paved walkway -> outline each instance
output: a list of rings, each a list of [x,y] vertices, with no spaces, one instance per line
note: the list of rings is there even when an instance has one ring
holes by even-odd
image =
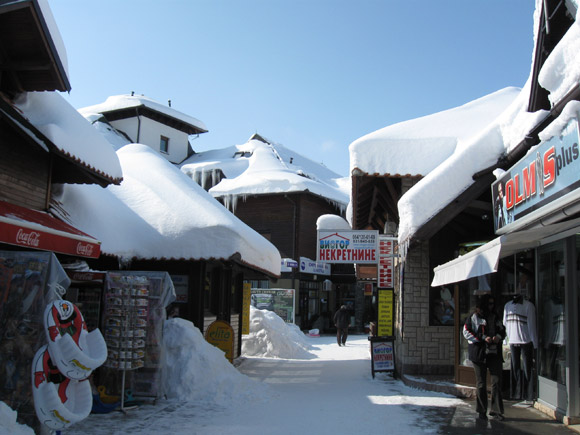
[[[516,401],[504,400],[505,421],[498,421],[490,418],[487,422],[476,418],[475,407],[475,388],[455,384],[446,377],[435,376],[427,377],[404,376],[403,380],[405,384],[418,388],[432,391],[443,392],[461,397],[465,397],[464,402],[467,406],[450,409],[445,412],[440,412],[438,417],[433,417],[438,421],[443,422],[440,434],[492,434],[496,435],[507,434],[548,434],[552,435],[565,434],[575,434],[580,432],[580,426],[567,426],[557,421],[534,407],[521,407],[520,402]]]
[[[369,435],[400,434],[408,435],[431,434],[536,434],[565,435],[576,434],[564,425],[551,419],[534,408],[515,408],[511,402],[506,402],[506,420],[502,422],[477,420],[472,401],[419,388],[412,388],[399,380],[382,373],[372,380],[368,340],[365,336],[350,336],[346,347],[337,347],[334,337],[322,337],[313,341],[315,348],[312,359],[292,360],[268,358],[249,358],[238,361],[237,367],[240,372],[260,383],[250,398],[233,397],[225,401],[166,402],[162,400],[155,406],[146,405],[124,414],[118,412],[102,415],[93,415],[64,433],[68,435],[154,434],[163,433],[195,435],[293,435],[297,433],[324,435],[340,435],[344,434]],[[441,382],[432,382],[433,389],[437,385],[441,386]],[[227,391],[222,391],[226,400]]]

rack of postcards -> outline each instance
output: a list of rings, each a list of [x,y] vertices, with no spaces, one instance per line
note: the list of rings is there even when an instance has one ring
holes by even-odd
[[[134,370],[144,366],[145,356],[145,346],[147,334],[147,322],[149,311],[149,291],[148,278],[141,276],[132,276],[110,275],[108,281],[108,286],[105,301],[105,335],[108,347],[108,358],[105,366],[116,369],[125,370]]]
[[[123,271],[115,272],[109,271],[106,278],[103,323],[108,350],[108,358],[104,366],[106,372],[102,378],[107,390],[114,394],[120,394],[122,402],[127,396],[156,398],[160,391],[160,368],[162,345],[162,330],[165,317],[165,307],[175,299],[175,292],[169,275],[165,272],[145,272]]]

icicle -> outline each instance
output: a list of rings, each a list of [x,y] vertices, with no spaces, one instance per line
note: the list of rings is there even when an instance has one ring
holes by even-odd
[[[212,187],[217,185],[221,180],[219,178],[220,170],[218,169],[213,169],[212,172]]]
[[[203,184],[201,184],[202,188],[206,189],[206,186],[207,182],[211,175],[211,171],[207,171],[204,169],[202,169],[202,180]],[[208,189],[212,187],[213,186],[209,186]]]

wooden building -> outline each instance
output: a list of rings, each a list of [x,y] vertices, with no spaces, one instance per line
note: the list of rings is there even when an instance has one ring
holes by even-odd
[[[340,177],[323,167],[312,169],[314,163],[286,148],[264,138],[256,133],[245,144],[220,150],[210,151],[195,154],[181,165],[182,171],[195,180],[240,219],[276,246],[282,257],[293,260],[296,265],[289,271],[283,272],[279,280],[252,283],[254,287],[271,287],[295,289],[296,299],[296,323],[303,329],[310,329],[318,317],[333,314],[338,305],[348,299],[355,303],[354,269],[350,267],[330,267],[328,274],[314,273],[298,266],[301,261],[316,261],[316,221],[321,215],[328,214],[344,216],[348,198],[331,179]],[[253,163],[263,169],[257,172],[252,172]],[[332,281],[332,286],[323,287],[324,280]],[[316,170],[324,175],[317,176]],[[307,163],[311,169],[304,169]]]

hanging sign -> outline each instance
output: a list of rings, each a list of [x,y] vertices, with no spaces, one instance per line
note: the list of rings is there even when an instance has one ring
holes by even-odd
[[[377,269],[378,276],[377,279],[377,284],[378,288],[387,288],[391,289],[394,288],[394,265],[396,241],[397,239],[393,237],[388,237],[384,235],[379,235],[379,263]]]
[[[546,211],[547,205],[558,201],[557,207],[551,209],[560,208],[578,199],[578,189],[580,182],[578,175],[580,171],[580,154],[578,124],[578,120],[573,118],[564,129],[561,134],[541,143],[507,171],[492,185],[492,191],[494,222],[495,233],[502,234],[540,218]]]
[[[378,231],[374,230],[318,230],[318,238],[317,261],[329,263],[364,264],[377,264],[378,260]]]
[[[331,268],[329,264],[323,262],[319,262],[313,261],[305,257],[300,257],[300,266],[299,271],[302,273],[307,273],[315,275],[319,275],[330,276],[331,274]]]

